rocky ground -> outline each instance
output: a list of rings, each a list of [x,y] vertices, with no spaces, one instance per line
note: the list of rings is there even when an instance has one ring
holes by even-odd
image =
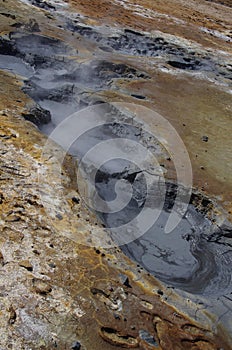
[[[1,94],[0,157],[0,280],[1,284],[0,299],[1,349],[104,349],[127,348],[150,349],[225,349],[231,349],[231,225],[231,204],[232,174],[230,125],[231,121],[231,1],[146,1],[44,1],[40,0],[26,1],[4,0],[1,5],[0,70]],[[203,272],[216,284],[210,288],[220,292],[212,297],[180,289],[160,282],[116,248],[102,249],[102,240],[111,240],[108,236],[101,237],[102,227],[95,215],[88,210],[77,189],[75,161],[53,142],[49,142],[44,155],[44,149],[47,139],[32,122],[48,135],[64,117],[84,107],[111,101],[138,103],[161,114],[172,123],[187,147],[193,168],[194,194],[191,201],[193,206],[221,228],[201,241],[198,260]],[[167,170],[169,181],[173,176],[173,165],[160,150],[160,159]],[[139,115],[139,123],[147,122],[151,131],[156,129],[149,116]],[[59,159],[65,159],[60,170]],[[208,268],[214,265],[214,273]]]

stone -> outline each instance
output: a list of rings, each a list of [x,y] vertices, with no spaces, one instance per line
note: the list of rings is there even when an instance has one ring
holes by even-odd
[[[75,350],[80,350],[81,349],[81,345],[78,341],[76,342],[72,345],[72,349]]]
[[[208,142],[209,139],[208,136],[202,136],[202,141],[207,142]]]
[[[19,262],[19,266],[23,267],[27,270],[31,272],[33,271],[33,267],[29,260],[23,260]]]
[[[33,282],[33,287],[36,293],[43,294],[41,295],[46,295],[52,291],[52,289],[50,285],[42,280],[34,279]]]
[[[28,113],[22,113],[22,116],[27,120],[33,123],[38,126],[45,124],[48,124],[51,120],[51,113],[38,105],[31,108]]]

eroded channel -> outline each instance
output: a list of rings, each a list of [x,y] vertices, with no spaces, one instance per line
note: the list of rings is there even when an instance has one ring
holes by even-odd
[[[122,250],[142,267],[168,285],[195,294],[215,297],[231,294],[232,229],[229,225],[219,226],[209,215],[215,203],[197,193],[193,193],[188,209],[179,225],[168,235],[164,233],[165,224],[172,209],[176,194],[177,183],[167,180],[160,185],[164,186],[166,194],[163,207],[157,220],[144,234],[140,235],[139,228],[135,225],[132,229],[136,231],[135,239],[122,246]],[[38,33],[23,34],[19,32],[12,32],[9,38],[0,38],[0,68],[24,77],[24,90],[37,104],[25,118],[37,124],[48,136],[58,124],[71,114],[91,105],[103,103],[103,99],[96,98],[95,91],[115,90],[114,82],[118,79],[137,80],[150,80],[149,74],[130,65],[100,58],[82,63],[77,62],[78,50],[71,48],[60,40],[46,37]],[[197,70],[213,73],[216,77],[231,80],[231,67],[214,62],[213,58],[201,57],[195,52],[188,52],[184,49],[166,42],[163,38],[152,38],[146,35],[127,30],[122,34],[107,36],[69,20],[66,24],[69,29],[97,43],[102,51],[110,51],[106,47],[126,55],[163,56],[166,63],[176,68],[192,71]],[[150,170],[137,168],[131,163],[120,160],[114,160],[104,164],[97,172],[95,179],[95,185],[99,196],[108,203],[109,208],[116,195],[115,188],[118,181],[127,182],[132,188],[132,197],[124,209],[112,214],[97,213],[108,228],[117,227],[134,219],[143,209],[147,194],[144,174]],[[109,105],[106,113],[113,114],[114,122],[110,122],[85,134],[71,147],[70,152],[79,159],[100,141],[124,138],[140,143],[153,151],[156,156],[168,159],[168,155],[156,139],[151,135],[141,132],[141,124],[135,122],[133,127],[126,124],[127,117]],[[160,183],[155,180],[153,190],[153,201],[148,208],[155,208],[160,205],[158,186]],[[85,165],[84,170],[88,176],[93,169],[88,166],[95,161],[91,157]],[[138,100],[147,96],[137,96]],[[154,175],[150,175],[152,184]]]

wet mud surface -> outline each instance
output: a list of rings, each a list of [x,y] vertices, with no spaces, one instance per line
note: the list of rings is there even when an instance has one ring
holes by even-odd
[[[49,130],[51,131],[59,122],[72,113],[91,104],[97,102],[91,96],[91,92],[94,93],[99,90],[111,89],[111,85],[116,79],[138,80],[149,79],[148,74],[133,67],[122,63],[115,63],[110,61],[97,59],[89,62],[78,63],[75,57],[79,52],[64,45],[61,41],[53,39],[37,34],[23,35],[19,33],[12,33],[10,40],[1,39],[1,44],[0,67],[7,69],[9,71],[27,78],[25,81],[23,90],[35,101],[39,103],[41,107],[45,108],[45,113],[52,113],[55,119],[53,125]],[[45,123],[42,121],[36,125],[43,124],[47,124],[51,121],[45,117]],[[141,98],[138,94],[134,98]],[[73,56],[71,61],[68,56]],[[47,108],[50,112],[46,112]]]
[[[165,227],[176,200],[178,187],[174,182],[164,181],[152,173],[151,164],[139,167],[131,162],[121,159],[107,161],[97,170],[94,180],[94,185],[97,190],[97,195],[107,203],[107,208],[113,212],[106,214],[96,211],[106,226],[112,229],[112,238],[120,245],[122,250],[131,258],[160,280],[170,286],[178,288],[193,294],[215,298],[225,295],[230,295],[232,285],[230,268],[232,257],[232,227],[229,222],[220,224],[214,212],[215,204],[206,196],[193,193],[187,210],[177,227],[169,234],[165,233]],[[168,157],[168,153],[153,135],[142,133],[134,121],[134,128],[123,123],[128,117],[109,107],[107,113],[111,112],[116,122],[92,130],[81,137],[70,147],[70,153],[78,159],[85,174],[84,178],[91,183],[93,179],[94,167],[97,162],[97,154],[90,155],[87,159],[81,160],[85,155],[100,142],[113,139],[118,140],[126,138],[147,146],[161,161]],[[130,224],[144,209],[148,211],[153,209],[155,218],[156,210],[160,211],[158,218],[144,235],[141,226],[137,223]],[[123,194],[118,192],[117,185],[121,180],[132,186],[132,195],[128,204],[123,200],[123,209],[114,212],[114,199]],[[120,238],[123,233],[123,225],[127,225],[125,236],[133,235],[128,244],[122,245]],[[187,190],[182,187],[182,195],[179,199],[179,215],[181,215],[182,200],[186,197]],[[107,159],[108,149],[105,154],[101,152],[100,159]],[[115,154],[114,146],[110,153]],[[172,180],[176,180],[171,172]],[[133,152],[137,152],[136,146]]]
[[[176,40],[167,34],[155,33],[151,35],[135,29],[113,29],[98,25],[92,26],[65,16],[62,2],[36,1],[26,1],[53,15],[57,13],[61,29],[59,36],[63,36],[63,30],[74,36],[77,43],[81,41],[80,45],[68,41],[65,33],[65,39],[47,35],[50,29],[43,33],[37,22],[32,21],[26,26],[14,23],[15,18],[7,16],[4,11],[2,16],[13,21],[10,32],[0,37],[0,68],[14,75],[20,76],[23,83],[22,90],[31,100],[26,109],[21,114],[25,119],[34,123],[45,133],[49,135],[59,123],[71,114],[84,108],[117,99],[148,103],[152,108],[154,97],[151,92],[151,86],[166,75],[176,83],[179,79],[177,74],[183,74],[184,79],[199,79],[211,89],[211,84],[215,84],[219,98],[230,89],[232,74],[231,58],[228,53],[218,54],[195,45],[189,48],[187,43]],[[138,238],[121,247],[123,252],[133,261],[138,264],[138,274],[145,270],[164,283],[164,288],[177,291],[180,296],[186,298],[213,315],[216,324],[224,326],[228,334],[231,329],[229,322],[231,315],[231,290],[232,228],[226,210],[231,207],[230,196],[230,181],[227,202],[223,198],[218,205],[216,196],[221,192],[209,193],[195,187],[188,210],[180,223],[170,235],[164,234],[164,227],[174,203],[176,192],[174,165],[170,162],[169,155],[158,141],[147,134],[141,133],[141,124],[135,119],[133,128],[123,124],[129,116],[113,109],[114,122],[93,130],[72,146],[69,152],[80,161],[82,157],[89,149],[101,141],[126,137],[151,148],[167,172],[166,181],[161,183],[153,175],[149,175],[149,180],[153,187],[153,201],[150,207],[154,209],[159,201],[159,185],[164,186],[166,194],[162,211],[158,220],[144,235],[139,236],[139,227],[132,227]],[[207,331],[181,321],[178,325],[170,320],[164,322],[160,316],[149,311],[149,301],[145,310],[139,310],[139,316],[135,313],[137,296],[133,293],[129,294],[128,301],[122,314],[119,300],[126,300],[132,281],[127,277],[123,277],[122,285],[126,287],[126,292],[117,286],[109,287],[106,276],[104,282],[90,283],[91,300],[98,305],[104,305],[104,312],[93,311],[98,322],[97,331],[108,347],[152,349],[173,349],[176,341],[179,345],[178,349],[219,349],[219,345],[207,338]],[[103,168],[99,169],[95,179],[98,193],[109,205],[115,196],[115,187],[118,181],[124,181],[132,186],[132,197],[125,209],[113,214],[98,214],[105,226],[112,228],[128,222],[138,215],[143,208],[147,194],[144,182],[148,169],[138,169],[132,164],[120,161],[105,163]],[[33,287],[38,294],[47,295],[51,293],[50,287],[33,280]],[[125,332],[124,325],[128,314],[131,319],[139,317],[139,328],[133,329],[132,323]],[[93,252],[89,251],[83,256],[84,262],[91,258]],[[20,265],[29,272],[32,267],[24,261]],[[86,162],[84,169],[87,177],[92,170]],[[107,309],[114,310],[111,321],[106,321],[109,316]],[[211,136],[203,135],[203,144],[211,140]],[[58,285],[62,285],[62,279],[58,275],[54,277]],[[76,293],[75,289],[70,281],[70,293]],[[158,298],[163,298],[164,291],[159,289]],[[100,264],[100,278],[104,268]],[[89,346],[91,337],[89,333],[89,340],[84,339]],[[180,339],[176,340],[175,335],[181,333]],[[80,272],[83,266],[75,272],[77,276]],[[99,259],[101,252],[96,251],[96,255]],[[149,325],[146,329],[142,328],[144,324]],[[86,44],[87,52],[82,51]],[[114,325],[118,319],[120,324]],[[107,113],[111,112],[111,105]]]
[[[70,23],[67,28],[89,39],[99,43],[104,46],[100,49],[107,51],[109,47],[114,51],[133,56],[157,57],[161,58],[163,63],[175,68],[190,71],[195,71],[204,72],[207,76],[207,72],[212,73],[217,77],[223,76],[223,78],[230,81],[232,78],[232,69],[230,63],[226,64],[225,59],[217,63],[218,58],[211,57],[207,52],[203,53],[195,51],[191,48],[181,46],[181,43],[174,43],[170,41],[164,36],[156,34],[150,35],[145,34],[128,29],[121,33],[115,33],[115,35],[108,37],[99,31],[99,32],[90,27],[83,27],[74,23]]]

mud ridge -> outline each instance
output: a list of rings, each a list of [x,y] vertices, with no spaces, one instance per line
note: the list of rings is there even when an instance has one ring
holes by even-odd
[[[133,30],[127,29],[114,35],[107,35],[91,27],[83,26],[77,21],[77,23],[73,22],[68,23],[68,29],[81,35],[99,44],[104,45],[104,48],[108,47],[117,52],[119,52],[125,55],[162,58],[163,63],[165,63],[169,66],[183,70],[201,72],[213,74],[217,80],[220,75],[223,79],[232,80],[232,71],[230,65],[225,63],[222,59],[221,63],[209,53],[198,52],[196,49],[188,48],[167,40],[161,33],[159,36],[155,35],[148,35],[141,32],[137,32]]]
[[[1,51],[0,60],[0,67],[7,69],[13,73],[21,75],[25,77],[23,90],[43,109],[48,111],[51,115],[53,125],[57,125],[63,119],[74,112],[93,103],[96,103],[95,98],[91,97],[91,93],[103,90],[114,90],[114,81],[124,79],[129,80],[138,79],[145,80],[149,79],[149,75],[126,64],[97,59],[81,64],[76,61],[78,55],[78,51],[71,48],[58,39],[51,38],[35,33],[27,35],[15,32],[10,34],[8,39],[4,38],[0,38],[0,47]],[[42,125],[44,121],[36,123]]]

